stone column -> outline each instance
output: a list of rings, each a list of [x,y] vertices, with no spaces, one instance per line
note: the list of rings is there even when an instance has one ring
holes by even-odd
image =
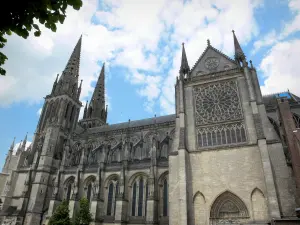
[[[94,192],[93,197],[91,204],[91,208],[92,218],[95,223],[98,221],[102,220],[102,218],[104,215],[104,207],[103,188],[104,188],[103,179],[104,175],[103,174],[104,167],[104,163],[101,162],[98,169],[98,176],[96,181],[95,182],[93,189]]]
[[[146,224],[156,224],[158,220],[158,207],[157,196],[157,192],[155,189],[155,179],[153,178],[149,178],[148,183],[148,188],[149,192],[146,194],[148,194],[147,203],[146,220]]]
[[[124,159],[123,164],[123,168],[120,175],[119,189],[117,194],[116,197],[115,219],[115,224],[122,225],[126,223],[127,223],[127,217],[128,201],[126,197],[127,197],[127,187],[126,189],[127,183],[126,179],[127,171],[127,165],[128,161]]]

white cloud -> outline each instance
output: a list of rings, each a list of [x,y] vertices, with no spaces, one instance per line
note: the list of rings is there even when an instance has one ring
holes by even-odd
[[[40,116],[42,111],[42,108],[39,108],[37,112],[37,115]]]
[[[291,20],[292,21],[284,21],[284,24],[283,29],[277,32],[274,30],[272,30],[254,43],[254,48],[252,52],[252,54],[254,54],[258,52],[261,48],[266,47],[270,47],[281,41],[285,40],[287,38],[292,34],[300,30],[300,0],[290,0],[288,4],[289,9],[291,13],[293,16]]]
[[[259,31],[253,14],[255,9],[262,1],[243,0],[237,1],[233,4],[223,0],[188,1],[184,3],[180,0],[167,1],[105,0],[101,6],[108,10],[97,11],[99,5],[97,0],[85,0],[82,9],[78,12],[72,9],[68,9],[66,21],[63,25],[59,25],[56,34],[46,29],[42,29],[42,36],[38,38],[31,36],[26,40],[13,36],[9,38],[5,51],[9,58],[5,66],[7,70],[7,76],[0,80],[0,106],[10,105],[11,103],[23,101],[35,103],[40,101],[42,97],[49,93],[57,73],[62,71],[81,33],[84,33],[81,58],[80,79],[84,79],[82,89],[81,100],[89,99],[92,92],[91,82],[97,80],[100,68],[98,64],[99,61],[106,62],[107,70],[111,66],[118,65],[126,67],[130,73],[125,76],[136,88],[137,94],[146,99],[145,109],[150,112],[156,103],[160,104],[162,113],[174,113],[174,87],[175,79],[178,74],[181,52],[180,46],[182,42],[186,42],[186,49],[190,66],[191,68],[205,48],[207,38],[211,39],[212,45],[223,50],[225,53],[232,54],[233,50],[233,44],[231,30],[235,29],[241,43],[246,43]],[[90,22],[94,14],[101,23],[97,25]],[[171,68],[162,73],[162,68],[166,69],[171,63]],[[163,46],[158,45],[162,39],[166,45]],[[140,72],[140,68],[146,72]]]
[[[274,46],[272,48],[265,58],[261,62],[260,68],[263,73],[265,77],[264,85],[261,87],[263,94],[267,94],[272,93],[286,91],[287,88],[296,95],[300,95],[299,85],[300,81],[299,71],[298,67],[300,51],[300,40],[293,40],[291,41],[278,43]]]
[[[273,30],[267,34],[261,39],[255,42],[254,44],[254,48],[251,53],[253,56],[256,53],[263,47],[271,46],[278,42],[278,38],[277,34],[275,30]]]

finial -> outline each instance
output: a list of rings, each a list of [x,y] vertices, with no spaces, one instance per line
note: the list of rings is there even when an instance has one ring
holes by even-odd
[[[236,31],[232,30],[233,33],[236,33],[234,32]]]
[[[210,45],[210,41],[211,40],[207,39],[207,45],[210,46],[211,44]]]
[[[252,60],[249,61],[252,69],[253,69],[253,67]]]
[[[182,42],[182,46],[184,46],[184,42]]]

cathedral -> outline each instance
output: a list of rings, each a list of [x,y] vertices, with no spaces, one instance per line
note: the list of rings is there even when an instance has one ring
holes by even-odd
[[[26,149],[26,137],[16,152],[14,141],[8,152],[0,178],[1,205],[0,210],[0,224],[21,225],[46,225],[57,207],[64,200],[68,201],[70,218],[74,218],[79,209],[79,201],[83,196],[88,199],[94,225],[125,224],[186,225],[261,224],[259,225],[276,224],[283,225],[300,224],[300,135],[300,98],[289,91],[262,97],[256,69],[246,57],[233,30],[234,60],[212,46],[208,40],[206,48],[193,67],[189,67],[184,45],[182,45],[182,53],[181,64],[175,86],[175,114],[115,124],[107,124],[107,107],[105,101],[105,66],[103,65],[90,102],[83,106],[80,99],[82,80],[79,82],[79,71],[82,36],[78,41],[63,72],[53,83],[52,91],[46,97],[31,145]],[[84,107],[83,118],[79,119],[80,107]]]

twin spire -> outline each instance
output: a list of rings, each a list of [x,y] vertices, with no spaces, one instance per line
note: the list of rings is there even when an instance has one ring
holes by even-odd
[[[84,114],[83,119],[97,119],[101,121],[103,122],[101,123],[106,123],[107,115],[107,105],[105,105],[105,63],[104,63],[100,72],[100,74],[93,93],[90,103],[87,102],[84,110]]]
[[[82,35],[81,35],[72,53],[62,74],[58,80],[58,74],[54,83],[52,90],[51,95],[58,95],[67,94],[71,97],[76,100],[79,100],[79,96],[81,91],[81,87],[82,86],[78,87],[78,82],[80,63],[80,57],[82,41]]]
[[[184,78],[184,75],[189,74],[190,70],[185,50],[184,43],[182,43],[182,51],[181,64],[179,72],[180,74],[180,78]],[[233,32],[234,46],[235,52],[235,56],[234,54],[235,59],[238,63],[241,62],[245,62],[246,58],[244,53],[239,43],[235,34],[234,29]],[[207,40],[207,43],[208,47],[211,46],[209,40]]]

